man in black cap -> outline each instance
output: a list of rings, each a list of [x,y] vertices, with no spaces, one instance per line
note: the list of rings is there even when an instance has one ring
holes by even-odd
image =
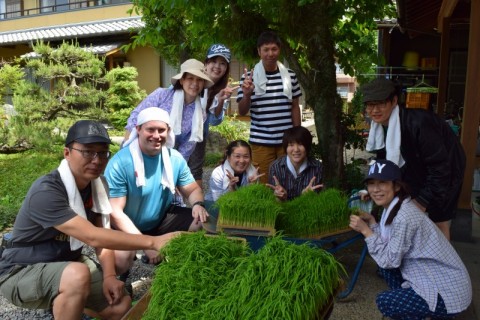
[[[118,280],[113,250],[132,250],[143,249],[158,250],[176,234],[172,233],[160,236],[133,235],[109,229],[109,217],[111,209],[108,199],[108,188],[102,174],[110,156],[109,147],[111,141],[103,125],[95,121],[80,120],[69,129],[64,150],[64,158],[58,168],[34,182],[29,191],[16,218],[10,240],[3,251],[0,260],[0,293],[12,303],[23,308],[38,309],[52,309],[55,318],[70,319],[80,319],[83,312],[100,319],[120,319],[130,308],[131,300],[124,288],[124,283]],[[81,254],[84,243],[95,248],[99,263]]]
[[[402,179],[411,189],[411,194],[416,204],[422,211],[427,212],[432,221],[438,226],[448,239],[450,239],[450,220],[455,217],[455,212],[459,195],[461,190],[466,161],[464,151],[458,138],[444,120],[431,112],[421,109],[405,109],[398,106],[398,97],[394,83],[386,78],[378,78],[361,87],[366,114],[372,121],[368,139],[366,149],[377,153],[377,158],[390,160],[401,168]]]

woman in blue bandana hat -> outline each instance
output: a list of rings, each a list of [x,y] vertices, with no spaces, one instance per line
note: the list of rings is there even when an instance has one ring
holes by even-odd
[[[440,230],[412,200],[405,185],[401,180],[400,168],[390,160],[380,160],[371,165],[365,181],[369,196],[383,211],[378,224],[373,215],[362,213],[358,216],[354,215],[350,216],[350,227],[363,234],[371,256],[376,262],[390,289],[379,294],[376,299],[377,306],[383,315],[392,319],[423,319],[452,318],[469,307],[472,299],[472,289],[470,277],[463,263],[453,247]]]

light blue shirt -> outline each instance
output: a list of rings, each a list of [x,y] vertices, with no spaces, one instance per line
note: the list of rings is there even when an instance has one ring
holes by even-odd
[[[108,164],[105,171],[105,176],[109,185],[111,198],[126,197],[126,204],[124,210],[125,214],[129,217],[138,229],[142,232],[157,227],[171,203],[173,199],[173,195],[169,189],[164,189],[161,183],[162,178],[163,164],[161,160],[161,155],[151,157],[143,154],[146,185],[142,187],[136,187],[136,181],[133,160],[128,147],[125,147],[115,154]],[[170,149],[170,157],[172,166],[174,182],[176,186],[184,186],[189,184],[195,182],[186,162],[180,153],[174,149]]]

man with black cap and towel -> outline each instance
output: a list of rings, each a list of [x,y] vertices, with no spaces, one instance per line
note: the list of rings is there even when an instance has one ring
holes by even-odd
[[[124,287],[124,283],[118,280],[113,250],[139,250],[143,249],[158,250],[166,244],[177,232],[160,236],[134,235],[110,229],[110,214],[112,210],[108,198],[108,187],[102,175],[110,156],[109,147],[111,141],[105,128],[99,122],[88,120],[80,120],[69,129],[63,153],[64,158],[58,168],[35,181],[28,192],[15,221],[10,239],[2,250],[0,261],[0,294],[16,306],[32,309],[52,309],[54,319],[80,319],[84,312],[93,317],[104,319],[120,319],[131,307],[131,299]],[[84,244],[94,247],[98,258],[98,262],[81,254]]]
[[[366,114],[372,121],[368,139],[366,149],[377,153],[377,158],[390,160],[401,168],[402,179],[410,188],[413,201],[423,211],[427,213],[430,218],[440,229],[446,237],[450,240],[450,222],[455,216],[458,198],[461,190],[466,161],[464,151],[457,137],[445,121],[430,111],[419,109],[410,109],[400,108],[398,104],[398,96],[394,83],[386,78],[378,78],[360,87]]]

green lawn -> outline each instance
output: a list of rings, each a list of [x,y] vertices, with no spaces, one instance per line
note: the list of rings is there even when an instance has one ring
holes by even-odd
[[[41,153],[33,150],[21,153],[8,155],[0,154],[0,228],[1,231],[12,224],[26,194],[31,185],[36,179],[52,170],[58,166],[60,161],[63,157],[62,150],[63,146],[54,146],[51,153]]]

